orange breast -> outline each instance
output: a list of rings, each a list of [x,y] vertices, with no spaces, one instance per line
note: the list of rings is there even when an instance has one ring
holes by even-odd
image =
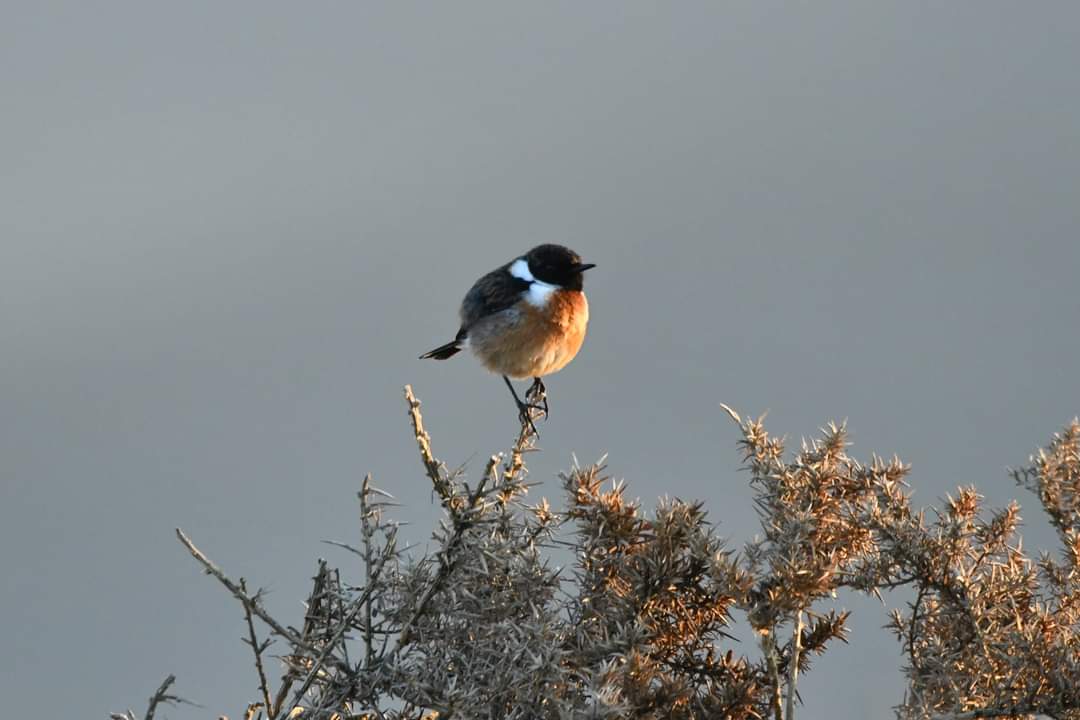
[[[469,333],[470,346],[487,368],[494,372],[519,379],[546,375],[556,372],[566,366],[579,351],[584,341],[588,319],[588,305],[584,293],[578,291],[558,290],[551,295],[544,307],[537,307],[524,303],[516,307],[516,311],[489,323],[478,323]]]

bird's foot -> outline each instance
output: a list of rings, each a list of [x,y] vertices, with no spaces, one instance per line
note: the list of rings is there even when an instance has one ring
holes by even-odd
[[[526,400],[532,403],[533,407],[543,412],[545,421],[548,418],[549,412],[548,402],[546,396],[546,388],[541,378],[535,377],[532,385],[526,393]]]
[[[529,431],[538,438],[539,434],[536,428],[533,417],[533,411],[543,412],[547,416],[547,403],[543,396],[543,384],[538,377],[525,396],[527,401],[523,402],[519,397],[510,380],[506,375],[502,377],[512,395],[519,412],[519,419],[522,425],[523,433]],[[537,404],[541,399],[545,400],[543,405]]]
[[[542,406],[520,402],[517,405],[519,413],[519,420],[523,427],[528,429],[532,434],[539,438],[539,433],[535,425],[533,418],[533,410],[546,412]]]

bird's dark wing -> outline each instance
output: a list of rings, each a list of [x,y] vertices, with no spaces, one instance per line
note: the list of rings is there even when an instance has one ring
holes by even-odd
[[[529,283],[513,276],[508,269],[510,265],[505,265],[481,277],[466,294],[460,310],[462,325],[462,332],[467,332],[468,328],[482,318],[508,309],[521,299],[522,293],[529,289]]]

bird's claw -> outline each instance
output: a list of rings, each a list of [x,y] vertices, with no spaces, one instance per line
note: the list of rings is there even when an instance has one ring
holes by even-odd
[[[523,427],[527,427],[538,439],[539,433],[534,423],[532,415],[532,410],[543,410],[541,407],[524,403],[518,403],[519,415],[519,420]]]
[[[548,419],[549,412],[549,408],[544,384],[540,378],[535,378],[533,384],[526,393],[526,399],[532,403],[531,407],[543,412],[545,421]]]

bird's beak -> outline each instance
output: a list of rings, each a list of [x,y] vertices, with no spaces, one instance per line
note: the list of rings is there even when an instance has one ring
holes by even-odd
[[[592,268],[596,267],[596,265],[591,263],[578,263],[574,268],[575,272],[581,273]]]

